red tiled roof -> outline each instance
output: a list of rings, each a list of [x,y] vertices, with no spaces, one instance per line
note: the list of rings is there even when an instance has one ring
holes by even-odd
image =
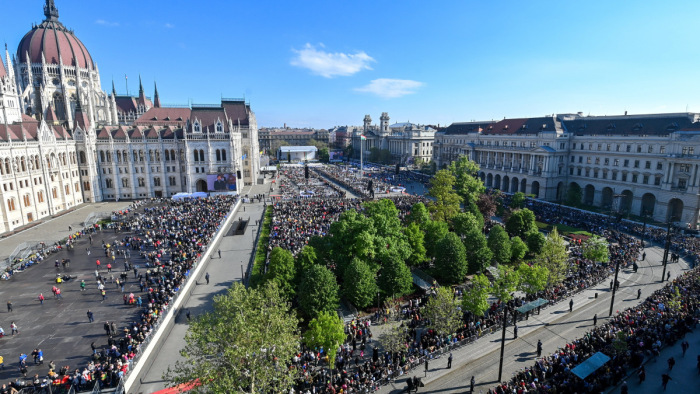
[[[246,126],[249,125],[249,108],[244,101],[230,101],[222,100],[222,106],[226,112],[226,116],[231,120],[234,125],[237,125],[239,121],[242,126]]]
[[[119,112],[127,113],[132,112],[137,113],[137,103],[135,98],[130,96],[115,96],[115,102],[118,108]]]
[[[28,58],[31,63],[42,63],[42,54],[48,64],[57,64],[62,63],[68,66],[77,66],[94,70],[94,63],[89,52],[82,42],[75,36],[73,32],[67,29],[59,21],[44,21],[43,23],[35,27],[22,38],[18,47],[17,56],[20,62],[26,63]]]
[[[207,108],[209,107],[194,107],[191,112],[191,122],[199,121],[202,133],[215,133],[216,129],[216,122],[221,121],[224,132],[229,132],[226,120],[226,112],[223,108],[217,107]]]
[[[190,108],[181,108],[156,107],[151,108],[134,122],[135,125],[183,125],[190,117],[191,112]]]

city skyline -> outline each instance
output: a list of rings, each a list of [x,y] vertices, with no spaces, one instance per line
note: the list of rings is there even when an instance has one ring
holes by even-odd
[[[700,7],[692,2],[676,2],[672,6],[636,1],[635,7],[597,2],[575,5],[546,2],[525,5],[514,2],[494,5],[471,2],[447,2],[436,8],[420,2],[406,2],[397,7],[388,3],[355,2],[351,4],[258,2],[254,3],[205,2],[192,9],[186,1],[91,3],[87,8],[80,2],[57,0],[61,21],[79,35],[99,66],[103,89],[110,92],[112,77],[119,94],[126,94],[125,75],[129,80],[129,93],[137,94],[139,74],[150,96],[156,81],[163,105],[210,102],[217,97],[244,97],[252,103],[261,127],[279,126],[325,128],[337,125],[361,125],[363,115],[390,112],[391,121],[446,125],[462,121],[541,116],[548,114],[580,112],[593,115],[606,115],[700,111],[695,65],[698,56],[692,50],[692,38],[699,33],[691,18]],[[43,19],[43,0],[2,3],[2,9],[13,17],[4,22],[0,37],[13,55],[22,35]]]

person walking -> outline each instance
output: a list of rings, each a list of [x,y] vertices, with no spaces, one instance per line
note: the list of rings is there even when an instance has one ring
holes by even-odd
[[[643,252],[642,257],[642,261],[644,261],[646,257],[646,252]]]
[[[673,368],[675,364],[675,360],[674,357],[670,357],[667,361],[669,369],[670,372]]]
[[[208,272],[205,274],[205,278],[207,285],[208,285],[210,281],[210,276]]]
[[[684,340],[681,344],[683,356],[684,357],[687,350],[688,350],[689,346],[689,344],[687,340]]]
[[[427,378],[427,374],[429,367],[429,362],[427,358],[426,358],[424,362],[424,367],[425,375]]]
[[[593,321],[593,325],[596,326],[597,324],[597,314],[594,314]]]
[[[221,250],[219,250],[221,249],[217,250],[219,260],[221,257]]]
[[[663,389],[665,392],[668,382],[673,379],[667,374],[665,373],[661,375]]]
[[[626,381],[623,381],[622,386],[621,384],[621,389],[620,393],[623,394],[628,394],[629,392],[628,385]]]
[[[60,288],[56,288],[56,298],[58,299],[62,299],[62,296]]]
[[[475,385],[475,378],[476,377],[472,376],[470,382],[470,393],[474,393]]]
[[[7,308],[8,312],[12,312],[13,311],[12,302],[8,300],[7,303]]]
[[[189,322],[191,318],[191,314],[189,309],[187,309],[186,312],[186,317],[188,322]]]
[[[19,334],[19,332],[18,327],[14,321],[12,321],[10,325],[12,337],[15,333]]]
[[[543,346],[541,340],[538,340],[537,345],[537,357],[541,357]]]
[[[43,305],[43,302],[45,298],[43,295],[43,293],[40,293],[38,297],[39,300],[41,305]]]
[[[94,322],[94,317],[93,313],[89,308],[87,312],[87,316],[88,318],[90,323]]]
[[[573,310],[573,308],[574,302],[572,298],[569,303],[569,311],[572,312]]]
[[[642,292],[641,289],[638,289],[637,294],[637,299],[638,301],[641,297]]]
[[[447,369],[451,369],[453,357],[453,355],[454,354],[450,353],[448,358]]]
[[[514,324],[514,329],[513,327],[514,335],[514,339],[517,339],[518,335],[518,328],[517,324]]]
[[[81,292],[85,291],[86,287],[86,284],[84,280],[81,280],[80,286]]]
[[[646,377],[646,373],[644,365],[642,365],[638,371],[639,383],[640,384],[644,382]]]

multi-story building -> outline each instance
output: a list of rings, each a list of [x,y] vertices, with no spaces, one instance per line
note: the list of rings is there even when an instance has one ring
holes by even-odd
[[[361,138],[363,134],[367,140],[362,143],[366,156],[373,148],[389,150],[393,158],[400,163],[411,163],[418,159],[425,161],[431,160],[433,155],[433,146],[436,130],[429,126],[417,125],[409,122],[390,125],[388,113],[382,112],[380,119],[380,126],[371,125],[372,120],[370,115],[365,115],[362,130],[355,129],[352,135],[353,150],[359,155],[361,144]]]
[[[700,114],[689,113],[609,116],[584,116],[579,113],[539,118],[507,119],[500,121],[455,123],[437,133],[433,157],[439,169],[443,168],[462,155],[466,155],[482,167],[479,175],[487,187],[510,192],[520,191],[548,201],[561,201],[570,188],[581,189],[582,204],[601,207],[611,211],[642,216],[649,216],[658,221],[672,220],[695,228],[698,222],[700,183],[698,171],[700,162]]]
[[[274,128],[261,128],[258,133],[260,148],[274,156],[281,146],[309,146],[312,139],[329,145],[329,134],[328,130],[322,129],[298,129],[284,128],[280,129]]]
[[[31,29],[21,40],[15,58],[5,51],[6,62],[0,60],[0,233],[10,231],[35,220],[62,212],[84,202],[166,196],[181,192],[207,191],[207,175],[218,173],[236,174],[237,185],[259,182],[259,151],[257,121],[249,105],[241,99],[222,99],[221,104],[188,106],[183,108],[162,108],[156,87],[154,101],[146,97],[141,83],[138,97],[117,96],[114,85],[111,96],[101,89],[99,70],[84,44],[58,20],[59,15],[54,0],[46,0],[44,8],[45,21]]]

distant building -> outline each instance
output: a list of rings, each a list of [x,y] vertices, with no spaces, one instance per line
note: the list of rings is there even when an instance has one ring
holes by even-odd
[[[360,143],[360,136],[363,135],[367,138],[363,145],[367,156],[372,148],[389,150],[393,158],[401,164],[413,163],[417,158],[427,162],[432,159],[435,134],[437,130],[430,126],[413,124],[408,122],[389,125],[389,117],[387,112],[381,114],[379,126],[371,125],[372,120],[370,115],[365,115],[362,129],[354,129],[352,136],[352,146],[359,157]]]
[[[481,166],[479,175],[487,187],[510,192],[523,192],[548,201],[560,201],[566,198],[568,189],[581,190],[581,203],[587,205],[601,207],[608,212],[652,217],[661,223],[669,219],[694,228],[698,222],[700,183],[700,114],[683,113],[609,116],[584,116],[580,113],[556,115],[538,118],[505,119],[498,121],[455,123],[437,133],[433,155],[438,168],[444,168],[464,154]]]
[[[267,152],[276,152],[280,146],[290,145],[291,146],[304,146],[309,145],[311,140],[315,140],[329,145],[329,135],[328,130],[322,129],[292,129],[260,128],[258,135],[260,148]]]
[[[312,161],[317,159],[317,153],[318,149],[314,146],[283,146],[278,149],[277,156],[278,160],[282,162],[289,161],[293,163],[303,161]]]

